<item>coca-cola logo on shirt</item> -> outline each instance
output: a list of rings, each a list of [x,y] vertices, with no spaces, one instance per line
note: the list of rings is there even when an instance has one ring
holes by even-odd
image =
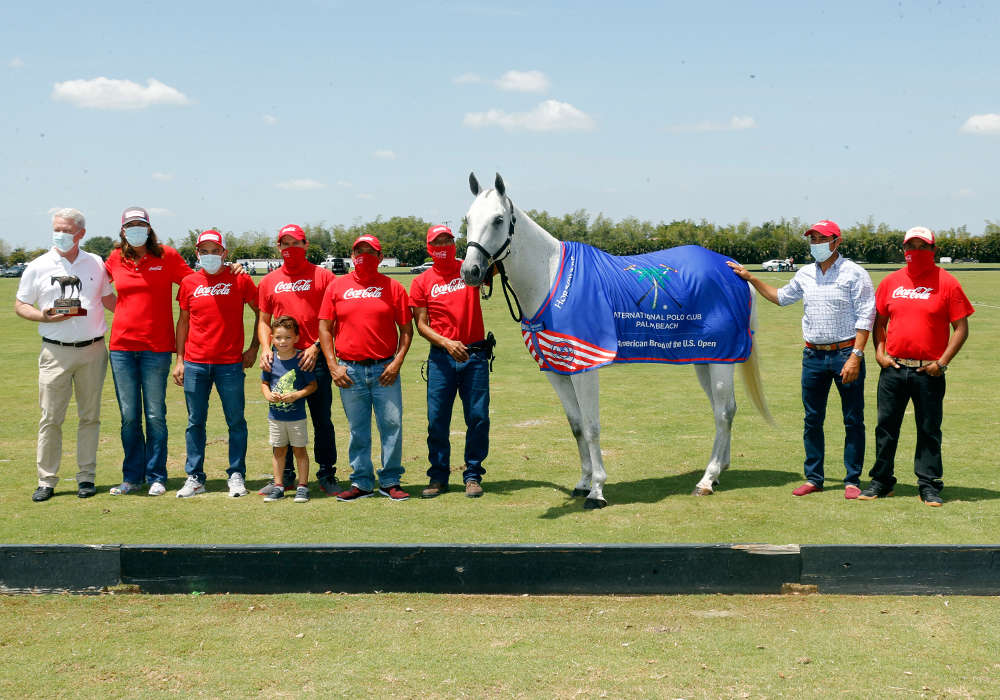
[[[276,293],[291,292],[310,291],[312,279],[301,279],[293,282],[279,282],[275,284],[274,291]]]
[[[382,298],[383,287],[368,287],[364,289],[347,289],[344,293],[344,299],[348,300],[374,298]]]
[[[195,298],[207,296],[229,295],[233,283],[218,283],[212,286],[204,285],[199,285],[194,291],[192,295]]]
[[[462,278],[458,277],[445,284],[434,284],[430,291],[431,298],[435,298],[441,295],[452,293],[466,288],[466,284]]]
[[[901,286],[892,291],[892,299],[929,299],[930,294],[934,291],[933,288],[920,286],[910,289]]]

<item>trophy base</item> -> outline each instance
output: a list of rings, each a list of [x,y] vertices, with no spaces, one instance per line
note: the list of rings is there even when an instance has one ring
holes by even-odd
[[[87,310],[83,308],[78,300],[55,300],[52,311],[56,314],[66,316],[88,316]]]

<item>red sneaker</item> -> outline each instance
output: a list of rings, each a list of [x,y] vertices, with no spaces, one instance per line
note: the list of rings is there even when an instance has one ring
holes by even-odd
[[[373,495],[373,491],[366,491],[352,485],[351,488],[336,495],[336,500],[347,502],[369,497]]]
[[[859,487],[852,484],[848,484],[845,488],[844,495],[845,499],[851,500],[858,499],[861,492]]]
[[[811,482],[806,482],[806,483],[793,490],[793,496],[802,496],[817,492],[822,492],[824,487],[817,486]]]
[[[409,499],[409,494],[401,489],[399,485],[397,484],[386,487],[382,487],[378,490],[380,494],[389,498],[394,501],[403,501]]]

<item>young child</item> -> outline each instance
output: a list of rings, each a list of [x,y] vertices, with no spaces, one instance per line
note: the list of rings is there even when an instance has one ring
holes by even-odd
[[[284,315],[271,320],[273,351],[272,368],[270,372],[262,370],[261,385],[263,396],[270,404],[268,418],[270,444],[273,449],[273,462],[274,484],[264,495],[267,502],[279,500],[284,494],[283,476],[286,452],[290,444],[296,461],[298,480],[294,502],[300,503],[309,501],[308,482],[309,460],[306,448],[308,437],[305,406],[305,397],[316,391],[317,385],[314,374],[299,367],[299,359],[295,346],[299,336],[299,325],[292,316]]]

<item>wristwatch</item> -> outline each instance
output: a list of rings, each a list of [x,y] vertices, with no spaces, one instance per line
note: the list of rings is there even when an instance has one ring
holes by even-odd
[[[864,351],[857,348],[852,348],[851,353],[859,358],[864,358]]]
[[[948,369],[948,365],[939,360],[937,361],[936,361],[942,374],[946,373],[947,369]]]

